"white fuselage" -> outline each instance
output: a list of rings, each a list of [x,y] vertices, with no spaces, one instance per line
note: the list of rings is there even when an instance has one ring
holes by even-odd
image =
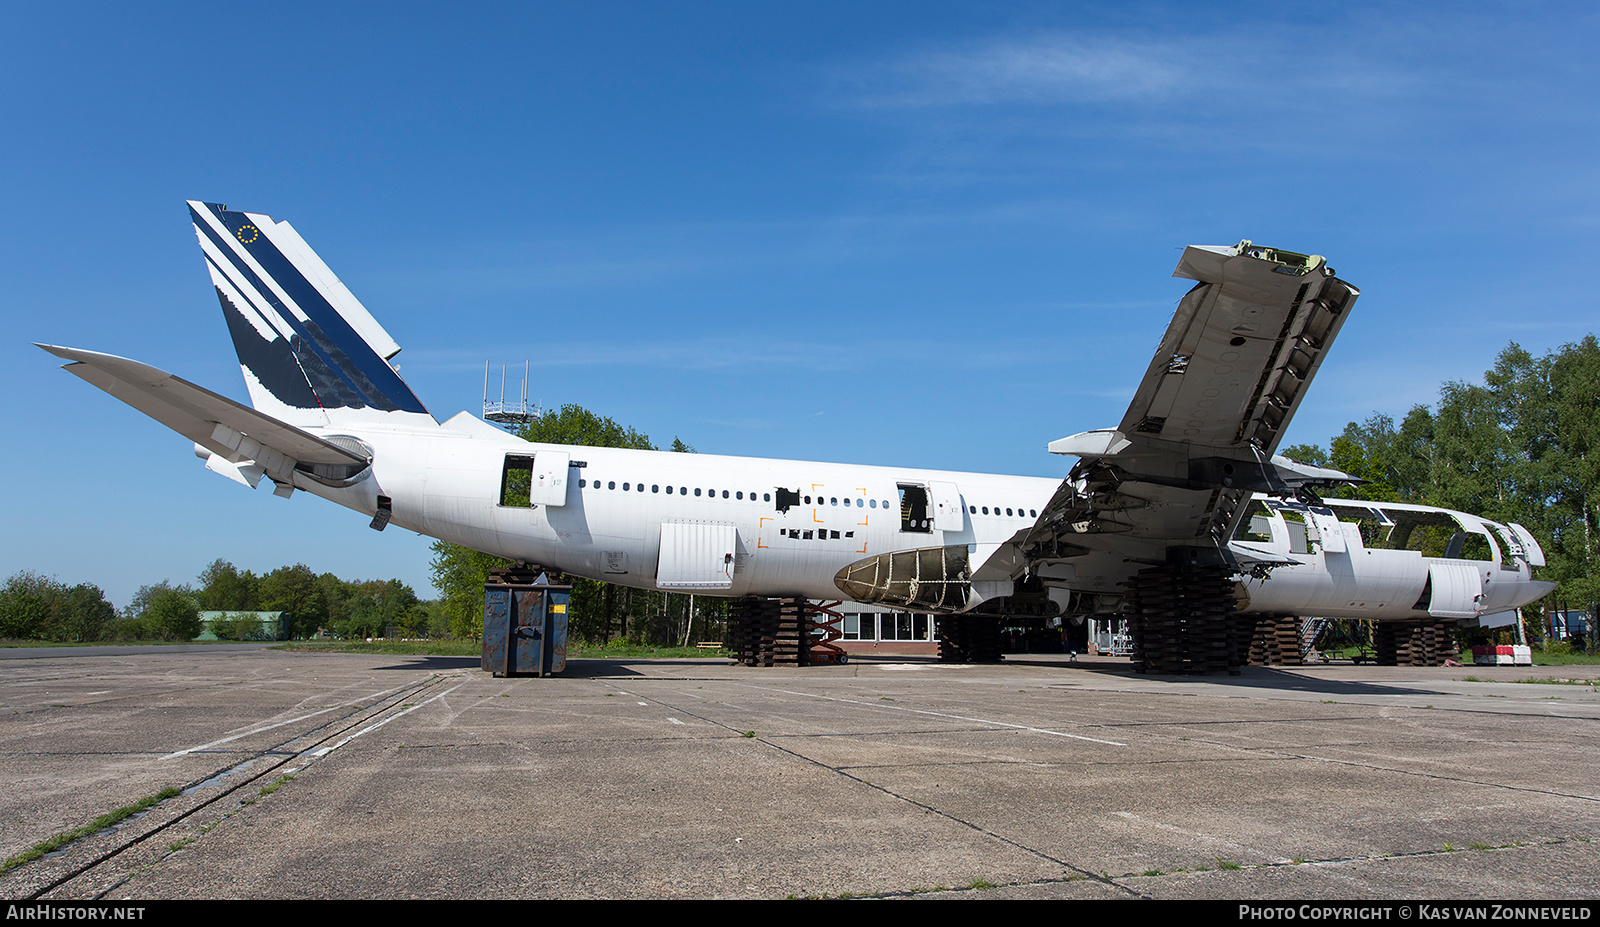
[[[528,443],[462,413],[440,427],[347,429],[373,448],[372,476],[340,490],[297,476],[296,486],[369,515],[380,493],[392,499],[392,524],[477,550],[635,588],[665,588],[658,573],[664,524],[729,525],[734,539],[727,586],[698,590],[714,595],[781,595],[825,599],[844,597],[833,579],[847,565],[890,551],[967,545],[976,577],[990,554],[1031,527],[1061,483],[1057,479],[872,466]],[[1431,611],[1414,608],[1429,582],[1451,581],[1452,617],[1503,611],[1538,597],[1545,585],[1531,580],[1528,558],[1503,555],[1491,534],[1506,528],[1454,512],[1457,525],[1484,536],[1484,561],[1425,557],[1418,551],[1364,547],[1355,517],[1374,507],[1329,501],[1347,520],[1310,513],[1300,518],[1312,526],[1295,534],[1272,499],[1266,514],[1256,520],[1257,540],[1234,542],[1234,551],[1281,562],[1264,578],[1246,579],[1241,611],[1388,619],[1427,617]],[[506,458],[543,455],[572,462],[559,504],[501,505]],[[906,486],[951,487],[953,506],[939,524],[906,525],[900,495]],[[1444,513],[1424,506],[1388,506],[1384,509]],[[786,509],[780,508],[779,489],[795,493]]]
[[[429,432],[361,430],[358,435],[373,448],[373,478],[338,490],[298,478],[296,486],[369,514],[379,492],[392,498],[392,524],[474,549],[636,588],[656,588],[662,524],[686,521],[726,524],[736,528],[737,546],[731,588],[703,590],[720,595],[786,595],[840,599],[832,577],[847,564],[891,550],[960,544],[988,550],[1031,526],[1059,484],[1057,479],[637,450],[531,444],[463,415]],[[573,463],[563,505],[501,506],[503,464],[508,455],[530,455],[566,453]],[[959,529],[902,530],[900,485],[954,483],[967,508]],[[776,494],[780,488],[797,493],[800,501],[780,511]]]

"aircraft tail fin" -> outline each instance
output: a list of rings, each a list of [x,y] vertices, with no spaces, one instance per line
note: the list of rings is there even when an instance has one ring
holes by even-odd
[[[390,364],[401,348],[288,223],[275,221],[268,216],[234,211],[222,205],[188,201],[194,227],[222,307],[255,409],[302,428],[368,421],[393,421],[394,416],[425,415],[427,424],[436,422]]]

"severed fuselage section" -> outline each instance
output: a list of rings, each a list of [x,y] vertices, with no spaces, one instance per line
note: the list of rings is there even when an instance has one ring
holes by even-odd
[[[1236,565],[1235,603],[1240,612],[1386,620],[1444,618],[1491,626],[1510,622],[1509,611],[1545,595],[1555,584],[1532,579],[1532,568],[1545,564],[1542,552],[1530,533],[1518,524],[1505,525],[1460,512],[1418,505],[1329,500],[1310,503],[1255,494],[1247,498],[1244,515],[1226,549]],[[1124,574],[1127,565],[1080,551],[1078,556],[1035,560],[1027,575],[975,582],[968,544],[891,551],[849,564],[834,577],[839,589],[854,600],[941,613],[1100,614],[1115,612],[1122,606],[1126,581],[1107,582]]]

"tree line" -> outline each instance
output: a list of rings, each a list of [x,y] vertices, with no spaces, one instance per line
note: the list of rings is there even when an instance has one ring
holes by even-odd
[[[0,639],[81,642],[131,640],[190,641],[201,633],[201,611],[230,612],[212,628],[223,639],[247,640],[274,637],[278,628],[264,628],[254,612],[282,612],[284,632],[290,637],[309,637],[324,629],[345,638],[381,636],[391,627],[413,636],[445,633],[445,623],[437,602],[421,602],[411,588],[398,580],[345,581],[330,573],[317,574],[304,564],[283,567],[259,576],[219,558],[203,570],[194,584],[173,585],[167,581],[141,586],[124,609],[118,610],[91,584],[68,585],[26,570],[12,575],[0,589]]]
[[[1397,422],[1381,412],[1360,423],[1351,422],[1327,447],[1300,444],[1282,451],[1291,459],[1345,471],[1369,482],[1328,493],[1335,497],[1428,504],[1525,525],[1543,547],[1548,565],[1537,571],[1540,578],[1558,583],[1558,589],[1541,604],[1545,609],[1584,611],[1593,620],[1600,609],[1600,390],[1600,345],[1593,334],[1537,358],[1512,341],[1500,354],[1480,384],[1452,380],[1442,385],[1436,409],[1416,404]]]
[[[568,634],[591,643],[602,644],[615,640],[664,645],[723,639],[729,600],[719,597],[686,595],[635,589],[578,577],[568,577],[561,581],[573,585],[568,608]],[[447,542],[433,542],[432,577],[441,594],[440,607],[454,636],[475,637],[482,635],[483,587],[490,571],[511,565],[511,561]],[[518,436],[531,442],[581,446],[659,450],[648,436],[577,405],[567,404],[515,429]],[[669,451],[694,454],[694,448],[675,437]]]

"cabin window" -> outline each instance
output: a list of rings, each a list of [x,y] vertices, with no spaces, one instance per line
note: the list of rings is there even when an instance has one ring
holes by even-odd
[[[515,455],[507,455],[504,460],[502,477],[500,505],[510,507],[531,507],[530,495],[534,457]]]
[[[658,484],[652,484],[651,489],[651,493],[659,493],[660,488]]]
[[[616,490],[616,485],[615,481],[608,481],[607,485],[607,489],[612,490]]]

